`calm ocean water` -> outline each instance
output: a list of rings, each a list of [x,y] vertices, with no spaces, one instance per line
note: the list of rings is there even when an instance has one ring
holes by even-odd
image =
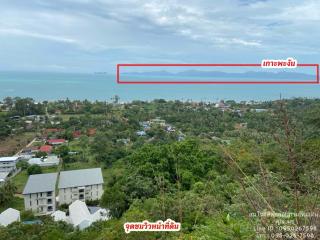
[[[279,99],[280,93],[284,98],[303,97],[313,98],[320,97],[320,85],[291,85],[287,84],[281,85],[208,85],[210,84],[202,85],[149,85],[145,84],[135,85],[117,84],[115,76],[104,74],[82,74],[60,73],[41,73],[19,72],[0,72],[0,100],[7,96],[31,97],[37,100],[78,99],[99,100],[109,100],[115,95],[119,95],[121,101],[139,100],[166,99],[205,101],[216,101],[221,99],[244,100],[268,100]]]

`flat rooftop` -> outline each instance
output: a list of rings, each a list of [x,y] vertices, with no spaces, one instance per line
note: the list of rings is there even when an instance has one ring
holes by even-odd
[[[12,162],[17,161],[19,157],[15,156],[11,156],[13,157],[0,157],[0,162]]]

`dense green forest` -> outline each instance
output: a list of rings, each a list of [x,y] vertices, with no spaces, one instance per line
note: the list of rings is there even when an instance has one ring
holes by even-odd
[[[320,99],[295,99],[264,102],[245,102],[225,101],[222,106],[211,103],[156,100],[150,102],[138,101],[127,103],[119,103],[117,98],[113,103],[68,100],[36,103],[32,99],[8,98],[3,101],[0,119],[0,136],[3,140],[14,134],[20,134],[14,130],[40,132],[46,128],[61,128],[60,136],[70,140],[70,144],[59,148],[55,151],[64,159],[62,169],[77,164],[100,166],[106,170],[105,189],[100,205],[111,210],[112,220],[97,223],[83,231],[75,230],[66,223],[53,221],[50,217],[42,217],[43,224],[33,224],[15,223],[5,228],[0,227],[0,239],[12,240],[27,239],[152,239],[211,239],[215,240],[252,239],[320,239]],[[173,233],[125,233],[123,227],[124,222],[153,221],[169,219],[182,223],[181,231]],[[28,130],[23,120],[13,120],[12,116],[18,116],[22,119],[29,115],[44,115],[43,120]],[[156,124],[150,125],[142,137],[136,132],[143,130],[142,123],[156,118],[164,120],[174,131]],[[94,137],[83,135],[77,141],[73,141],[72,131],[86,132],[89,128],[94,128],[98,131]],[[311,212],[313,217],[304,217],[292,215],[286,219],[269,216],[273,214]],[[22,221],[36,218],[27,212],[22,212]],[[79,151],[77,155],[67,155],[71,151]],[[267,212],[271,214],[267,216],[260,214]]]

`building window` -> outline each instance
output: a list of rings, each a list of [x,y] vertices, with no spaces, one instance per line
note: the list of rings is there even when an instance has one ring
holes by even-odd
[[[47,204],[52,204],[52,199],[47,199]]]
[[[83,200],[84,198],[84,194],[80,194],[79,197],[80,200]]]
[[[48,206],[47,211],[49,212],[53,210],[53,207],[52,206]]]
[[[79,193],[83,193],[84,191],[84,189],[79,189]]]
[[[47,196],[49,197],[52,196],[52,192],[47,192]]]

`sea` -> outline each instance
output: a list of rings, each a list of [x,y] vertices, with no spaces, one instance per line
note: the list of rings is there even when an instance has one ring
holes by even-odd
[[[240,84],[117,84],[115,75],[104,73],[59,73],[37,72],[11,72],[0,72],[0,99],[7,97],[30,97],[37,101],[41,101],[46,100],[50,101],[66,99],[74,100],[109,101],[117,94],[120,98],[120,102],[128,102],[134,100],[140,100],[149,101],[155,99],[159,99],[189,101],[196,101],[215,102],[221,100],[228,100],[243,101],[245,100],[266,101],[279,99],[280,97],[289,99],[298,97],[309,98],[320,98],[320,85],[312,84],[248,84],[244,85]]]

